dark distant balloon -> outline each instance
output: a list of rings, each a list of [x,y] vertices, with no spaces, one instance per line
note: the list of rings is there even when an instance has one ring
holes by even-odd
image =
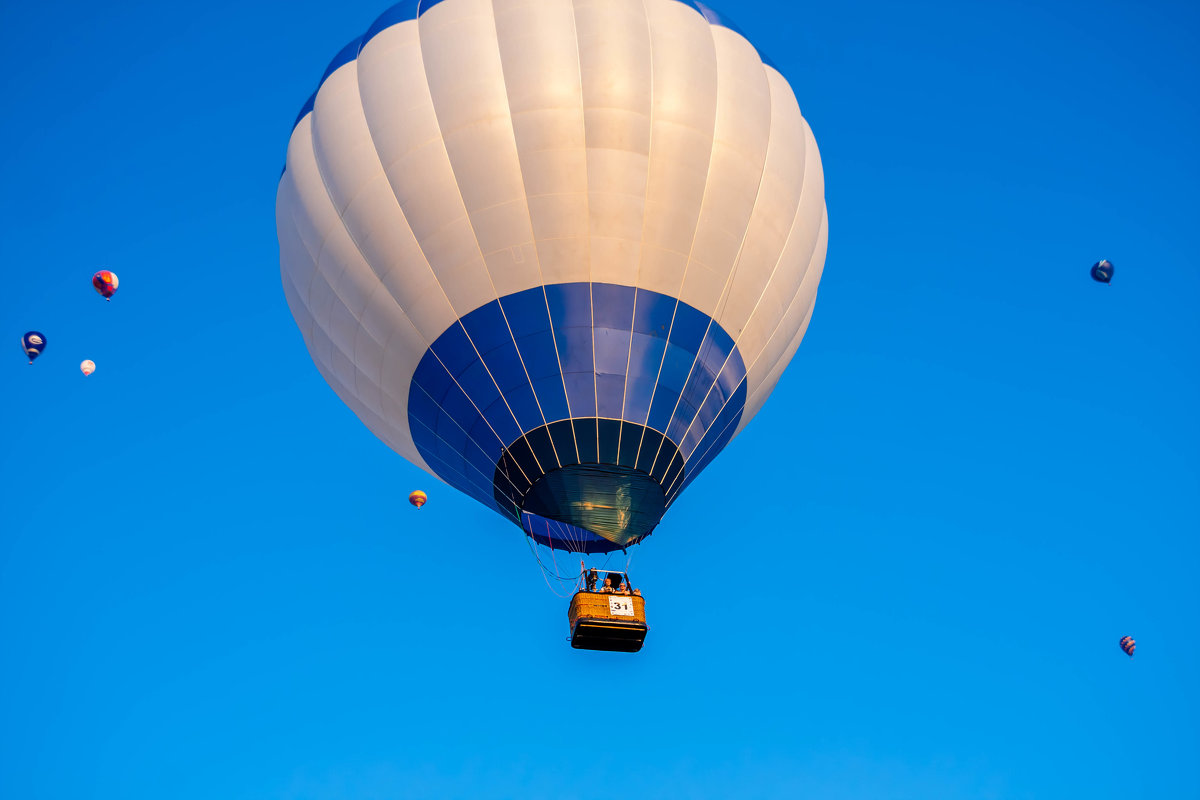
[[[46,345],[46,339],[44,335],[36,331],[30,331],[23,335],[21,339],[22,347],[31,365],[36,358],[40,356]]]
[[[94,287],[106,300],[110,300],[117,290],[119,285],[119,281],[116,274],[108,270],[100,270],[94,274],[92,281]]]
[[[1129,636],[1125,636],[1120,639],[1120,648],[1131,658],[1133,657],[1136,646],[1135,640]]]
[[[1095,281],[1107,284],[1111,282],[1113,276],[1114,268],[1113,264],[1107,260],[1100,260],[1091,267],[1091,276]]]

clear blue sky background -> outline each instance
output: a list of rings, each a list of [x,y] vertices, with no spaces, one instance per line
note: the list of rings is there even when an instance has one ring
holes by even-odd
[[[0,417],[0,798],[291,799],[434,797],[1200,798],[1200,332],[1197,221],[1200,217],[1200,11],[1195,3],[748,2],[727,10],[789,77],[823,151],[832,232],[827,266],[810,334],[763,412],[690,489],[633,559],[634,576],[647,593],[652,633],[639,656],[572,651],[563,601],[548,590],[517,528],[415,469],[374,439],[317,375],[283,301],[274,224],[275,191],[293,118],[330,58],[385,7],[374,0],[268,3],[12,4],[0,7],[0,265]],[[16,340],[33,327],[50,339],[44,358],[27,367]],[[88,283],[99,267],[117,270],[122,290],[106,305]],[[1111,287],[1091,282],[1087,268],[1102,256],[1117,264]],[[413,487],[429,491],[430,504],[418,514],[403,499]],[[1126,633],[1140,642],[1132,663],[1116,647]],[[99,365],[87,380],[76,367],[86,357]]]

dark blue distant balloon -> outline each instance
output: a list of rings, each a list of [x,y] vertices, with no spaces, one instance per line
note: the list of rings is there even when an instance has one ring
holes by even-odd
[[[1113,276],[1114,270],[1113,264],[1106,260],[1100,260],[1091,267],[1091,276],[1095,281],[1107,284],[1111,282]]]
[[[46,345],[46,339],[44,335],[36,331],[30,331],[23,335],[21,339],[22,348],[29,359],[30,364],[41,354]]]

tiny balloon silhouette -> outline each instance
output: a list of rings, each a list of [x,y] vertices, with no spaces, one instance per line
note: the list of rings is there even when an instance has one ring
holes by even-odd
[[[1110,261],[1102,259],[1094,264],[1091,269],[1091,276],[1095,281],[1107,284],[1111,283],[1114,272],[1114,266]]]
[[[80,369],[84,376],[90,376],[95,371],[96,367],[95,363],[91,360],[83,360],[80,365]]]
[[[93,276],[92,283],[97,292],[107,300],[110,300],[117,290],[119,286],[119,281],[117,275],[113,272],[109,270],[99,270]]]
[[[1131,659],[1134,655],[1134,652],[1136,648],[1136,642],[1131,636],[1125,636],[1120,639],[1120,647]]]
[[[426,493],[420,490],[416,490],[409,494],[409,502],[415,507],[419,509],[427,502],[427,497]]]
[[[32,365],[35,359],[40,356],[46,345],[46,337],[38,331],[30,331],[23,335],[21,339],[22,348],[29,360],[29,364]]]

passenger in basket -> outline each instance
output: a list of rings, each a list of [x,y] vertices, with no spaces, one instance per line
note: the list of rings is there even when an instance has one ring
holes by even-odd
[[[635,595],[640,596],[641,594],[640,589],[636,588],[632,589],[632,594]]]
[[[611,579],[606,577],[603,585],[599,590],[600,593],[613,593],[614,590],[611,584]]]
[[[595,592],[598,578],[598,573],[594,568],[585,572],[585,583],[587,592]]]
[[[624,595],[630,595],[631,593],[626,583],[622,581],[619,586],[616,593]]]

